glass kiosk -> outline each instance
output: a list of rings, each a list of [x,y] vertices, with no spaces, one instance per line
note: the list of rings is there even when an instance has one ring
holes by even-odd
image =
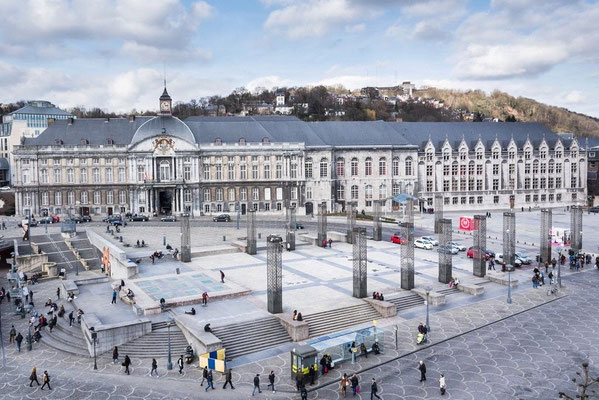
[[[291,377],[294,381],[299,373],[303,374],[303,376],[307,376],[311,365],[314,367],[315,372],[318,372],[317,351],[313,346],[307,345],[303,345],[292,349],[291,352]]]

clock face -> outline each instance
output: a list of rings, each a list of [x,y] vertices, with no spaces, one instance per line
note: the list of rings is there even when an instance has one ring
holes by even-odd
[[[164,111],[168,111],[170,109],[170,105],[168,101],[162,101],[161,104],[161,110]]]

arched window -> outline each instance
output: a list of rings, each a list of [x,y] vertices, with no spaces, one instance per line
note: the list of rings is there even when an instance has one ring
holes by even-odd
[[[357,200],[358,198],[358,186],[356,185],[352,185],[351,188],[351,199],[353,200]]]
[[[382,200],[387,198],[387,187],[385,184],[381,184],[379,188],[379,199],[381,199]]]
[[[365,199],[368,200],[372,200],[373,194],[373,189],[372,185],[366,185],[365,190]]]
[[[386,157],[385,159],[384,157],[379,159],[379,175],[381,176],[385,176],[386,174]]]
[[[163,181],[170,180],[171,175],[170,170],[170,163],[168,160],[164,160],[162,161],[161,161],[159,166],[160,176],[160,180]]]
[[[407,157],[405,161],[405,173],[407,176],[411,176],[413,174],[412,165],[412,159],[411,157]]]
[[[548,163],[548,173],[553,174],[555,170],[555,164],[554,160],[550,159]]]
[[[359,172],[359,168],[358,165],[359,165],[358,160],[357,158],[352,158],[351,163],[351,176],[357,176]]]
[[[270,139],[267,137],[263,137],[262,142],[264,144],[268,144],[270,143]]]
[[[342,158],[337,158],[336,163],[336,175],[339,177],[343,177],[344,175],[344,159]]]
[[[344,185],[339,184],[337,188],[337,200],[345,200],[345,194]]]
[[[365,161],[365,175],[368,176],[372,175],[372,160],[369,156]]]
[[[533,162],[532,171],[533,174],[538,174],[539,172],[539,162],[538,160],[534,160]]]
[[[399,176],[400,172],[399,173],[399,168],[400,162],[398,157],[394,157],[392,161],[392,175],[395,176]]]
[[[320,161],[319,170],[320,168],[320,176],[321,178],[325,178],[328,177],[328,159],[324,158],[323,157]]]

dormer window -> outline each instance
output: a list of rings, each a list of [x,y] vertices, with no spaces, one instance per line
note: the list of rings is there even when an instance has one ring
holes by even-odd
[[[578,150],[574,149],[572,150],[571,151],[571,158],[576,158],[577,156],[577,151]]]
[[[499,150],[495,149],[497,150],[493,150],[492,157],[492,158],[496,160],[499,159],[499,152],[500,154]]]
[[[63,141],[60,139],[56,139],[55,142],[56,145],[63,145]]]
[[[81,139],[80,142],[81,145],[89,145],[89,141],[86,139]]]
[[[268,144],[270,143],[270,139],[268,137],[264,137],[262,140],[263,145],[264,144]]]
[[[239,141],[239,145],[246,145],[246,139],[244,138],[240,138]]]
[[[113,145],[114,144],[114,140],[112,138],[108,138],[107,140],[107,144],[109,145]]]
[[[484,154],[482,150],[478,149],[480,150],[477,150],[476,157],[477,160],[482,160],[483,158],[483,154]]]
[[[215,145],[222,145],[222,139],[220,138],[216,138],[215,141]]]

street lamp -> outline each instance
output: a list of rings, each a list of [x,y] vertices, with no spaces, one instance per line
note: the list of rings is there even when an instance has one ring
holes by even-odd
[[[94,351],[94,370],[97,370],[97,360],[96,351],[97,335],[97,331],[96,333],[93,327],[92,328],[91,326],[90,331],[92,331],[91,337],[92,336]]]
[[[510,304],[512,303],[511,292],[511,273],[514,269],[513,265],[509,264],[506,267],[506,268],[508,272],[508,291],[506,303]]]
[[[171,355],[171,345],[170,328],[173,322],[172,319],[167,322],[168,334],[168,355],[167,370],[172,370],[173,368],[172,360]]]
[[[429,323],[429,299],[430,291],[433,289],[429,286],[427,286],[426,288],[425,286],[426,296],[426,323],[427,333],[430,333],[431,329]]]
[[[32,324],[30,321],[28,328],[27,345],[27,350],[30,351],[32,350],[32,337],[31,330]]]

